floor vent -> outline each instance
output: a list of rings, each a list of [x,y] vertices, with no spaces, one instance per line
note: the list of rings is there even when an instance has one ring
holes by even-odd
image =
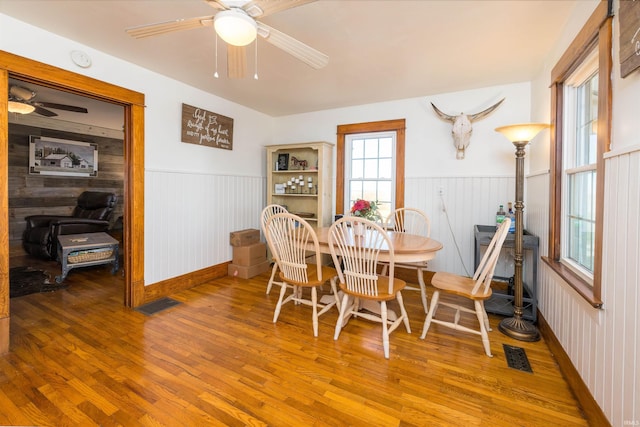
[[[510,345],[503,344],[503,348],[505,353],[507,363],[510,368],[516,369],[521,371],[533,373],[533,372],[524,349],[519,347],[510,346]]]
[[[157,300],[143,305],[134,309],[139,312],[149,316],[169,308],[174,306],[180,304],[180,302],[176,300],[169,298],[162,298]]]

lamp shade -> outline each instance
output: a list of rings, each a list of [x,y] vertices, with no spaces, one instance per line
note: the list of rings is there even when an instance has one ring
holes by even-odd
[[[214,18],[214,27],[217,34],[227,43],[236,46],[246,46],[255,40],[257,33],[257,23],[243,11],[239,9],[229,9],[217,13]]]
[[[504,126],[496,128],[495,131],[501,133],[512,142],[529,142],[542,130],[549,127],[549,124],[540,123],[527,123],[523,124],[517,124]]]
[[[13,113],[26,114],[33,113],[31,112],[35,111],[35,107],[32,105],[26,103],[15,101],[8,101],[8,111]]]

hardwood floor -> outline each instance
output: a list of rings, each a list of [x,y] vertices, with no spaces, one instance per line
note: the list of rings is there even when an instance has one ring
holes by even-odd
[[[279,287],[266,296],[267,274],[248,280],[227,277],[171,296],[182,303],[150,317],[123,306],[123,281],[121,275],[110,276],[108,266],[71,270],[67,279],[69,288],[51,293],[30,295],[11,299],[11,353],[0,357],[0,425],[200,426],[207,425],[332,426],[588,426],[544,341],[526,343],[513,340],[496,331],[500,317],[490,316],[494,331],[490,333],[493,358],[486,357],[479,338],[433,325],[425,340],[419,340],[424,317],[418,292],[405,291],[404,297],[412,328],[410,335],[401,327],[391,335],[391,358],[387,360],[383,357],[380,325],[353,318],[335,342],[333,338],[337,309],[320,317],[319,338],[313,338],[310,306],[285,305],[276,324],[271,323]],[[508,368],[502,347],[503,343],[525,348],[534,374]]]

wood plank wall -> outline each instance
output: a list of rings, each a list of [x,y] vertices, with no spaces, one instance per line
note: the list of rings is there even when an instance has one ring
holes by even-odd
[[[153,214],[145,216],[146,251],[145,256],[145,279],[147,284],[152,284],[230,261],[232,257],[232,248],[229,243],[229,232],[250,228],[260,229],[260,214],[265,205],[266,178],[259,176],[238,176],[207,174],[195,171],[171,171],[146,169],[145,180],[146,184],[145,199],[146,209]]]
[[[624,152],[610,152],[605,158],[605,181],[602,296],[604,304],[602,309],[594,308],[543,263],[539,263],[539,309],[610,424],[617,426],[627,423],[637,423],[640,418],[640,366],[637,361],[640,348],[640,313],[637,308],[640,303],[640,265],[637,261],[640,245],[640,147],[636,146]],[[527,227],[542,238],[548,234],[548,199],[549,179],[548,174],[542,174],[527,180],[530,206]],[[548,253],[546,239],[540,241],[540,255]]]
[[[452,176],[448,177],[410,177],[405,180],[405,206],[421,209],[428,215],[431,221],[431,237],[443,243],[443,248],[429,264],[429,271],[445,271],[465,275],[473,275],[475,240],[474,225],[495,225],[495,217],[499,204],[507,208],[507,203],[514,200],[515,180],[514,176],[484,176],[462,177]]]
[[[124,214],[124,165],[123,132],[42,118],[29,119],[21,117],[17,120],[10,120],[8,141],[9,171],[9,228],[10,252],[11,256],[25,254],[21,244],[23,231],[26,227],[25,217],[37,214],[50,214],[69,215],[75,207],[77,196],[85,190],[115,192],[118,196],[118,203],[111,219],[112,227],[118,218]],[[43,136],[98,144],[99,168],[97,177],[73,177],[38,175],[28,174],[29,139],[30,135]]]

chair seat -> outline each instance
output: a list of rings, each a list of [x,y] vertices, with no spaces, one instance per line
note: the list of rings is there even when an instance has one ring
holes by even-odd
[[[474,287],[476,282],[471,278],[445,272],[439,272],[434,274],[431,281],[432,286],[448,293],[465,297],[474,300],[487,300],[493,292],[489,286],[484,293],[481,289],[475,294],[471,293]]]
[[[406,286],[406,281],[396,278],[393,279],[393,289],[392,293],[388,293],[389,281],[389,277],[385,276],[378,276],[377,287],[378,295],[372,295],[361,293],[359,293],[348,290],[346,284],[340,283],[339,286],[342,291],[351,295],[364,299],[376,301],[389,301],[395,299],[397,292],[403,290]]]
[[[337,272],[335,268],[327,266],[321,265],[322,276],[323,280],[321,281],[317,280],[317,264],[307,264],[307,270],[308,282],[301,282],[290,279],[286,277],[283,272],[280,272],[279,276],[281,280],[285,281],[290,285],[304,287],[313,287],[321,285],[330,279],[337,276]]]

